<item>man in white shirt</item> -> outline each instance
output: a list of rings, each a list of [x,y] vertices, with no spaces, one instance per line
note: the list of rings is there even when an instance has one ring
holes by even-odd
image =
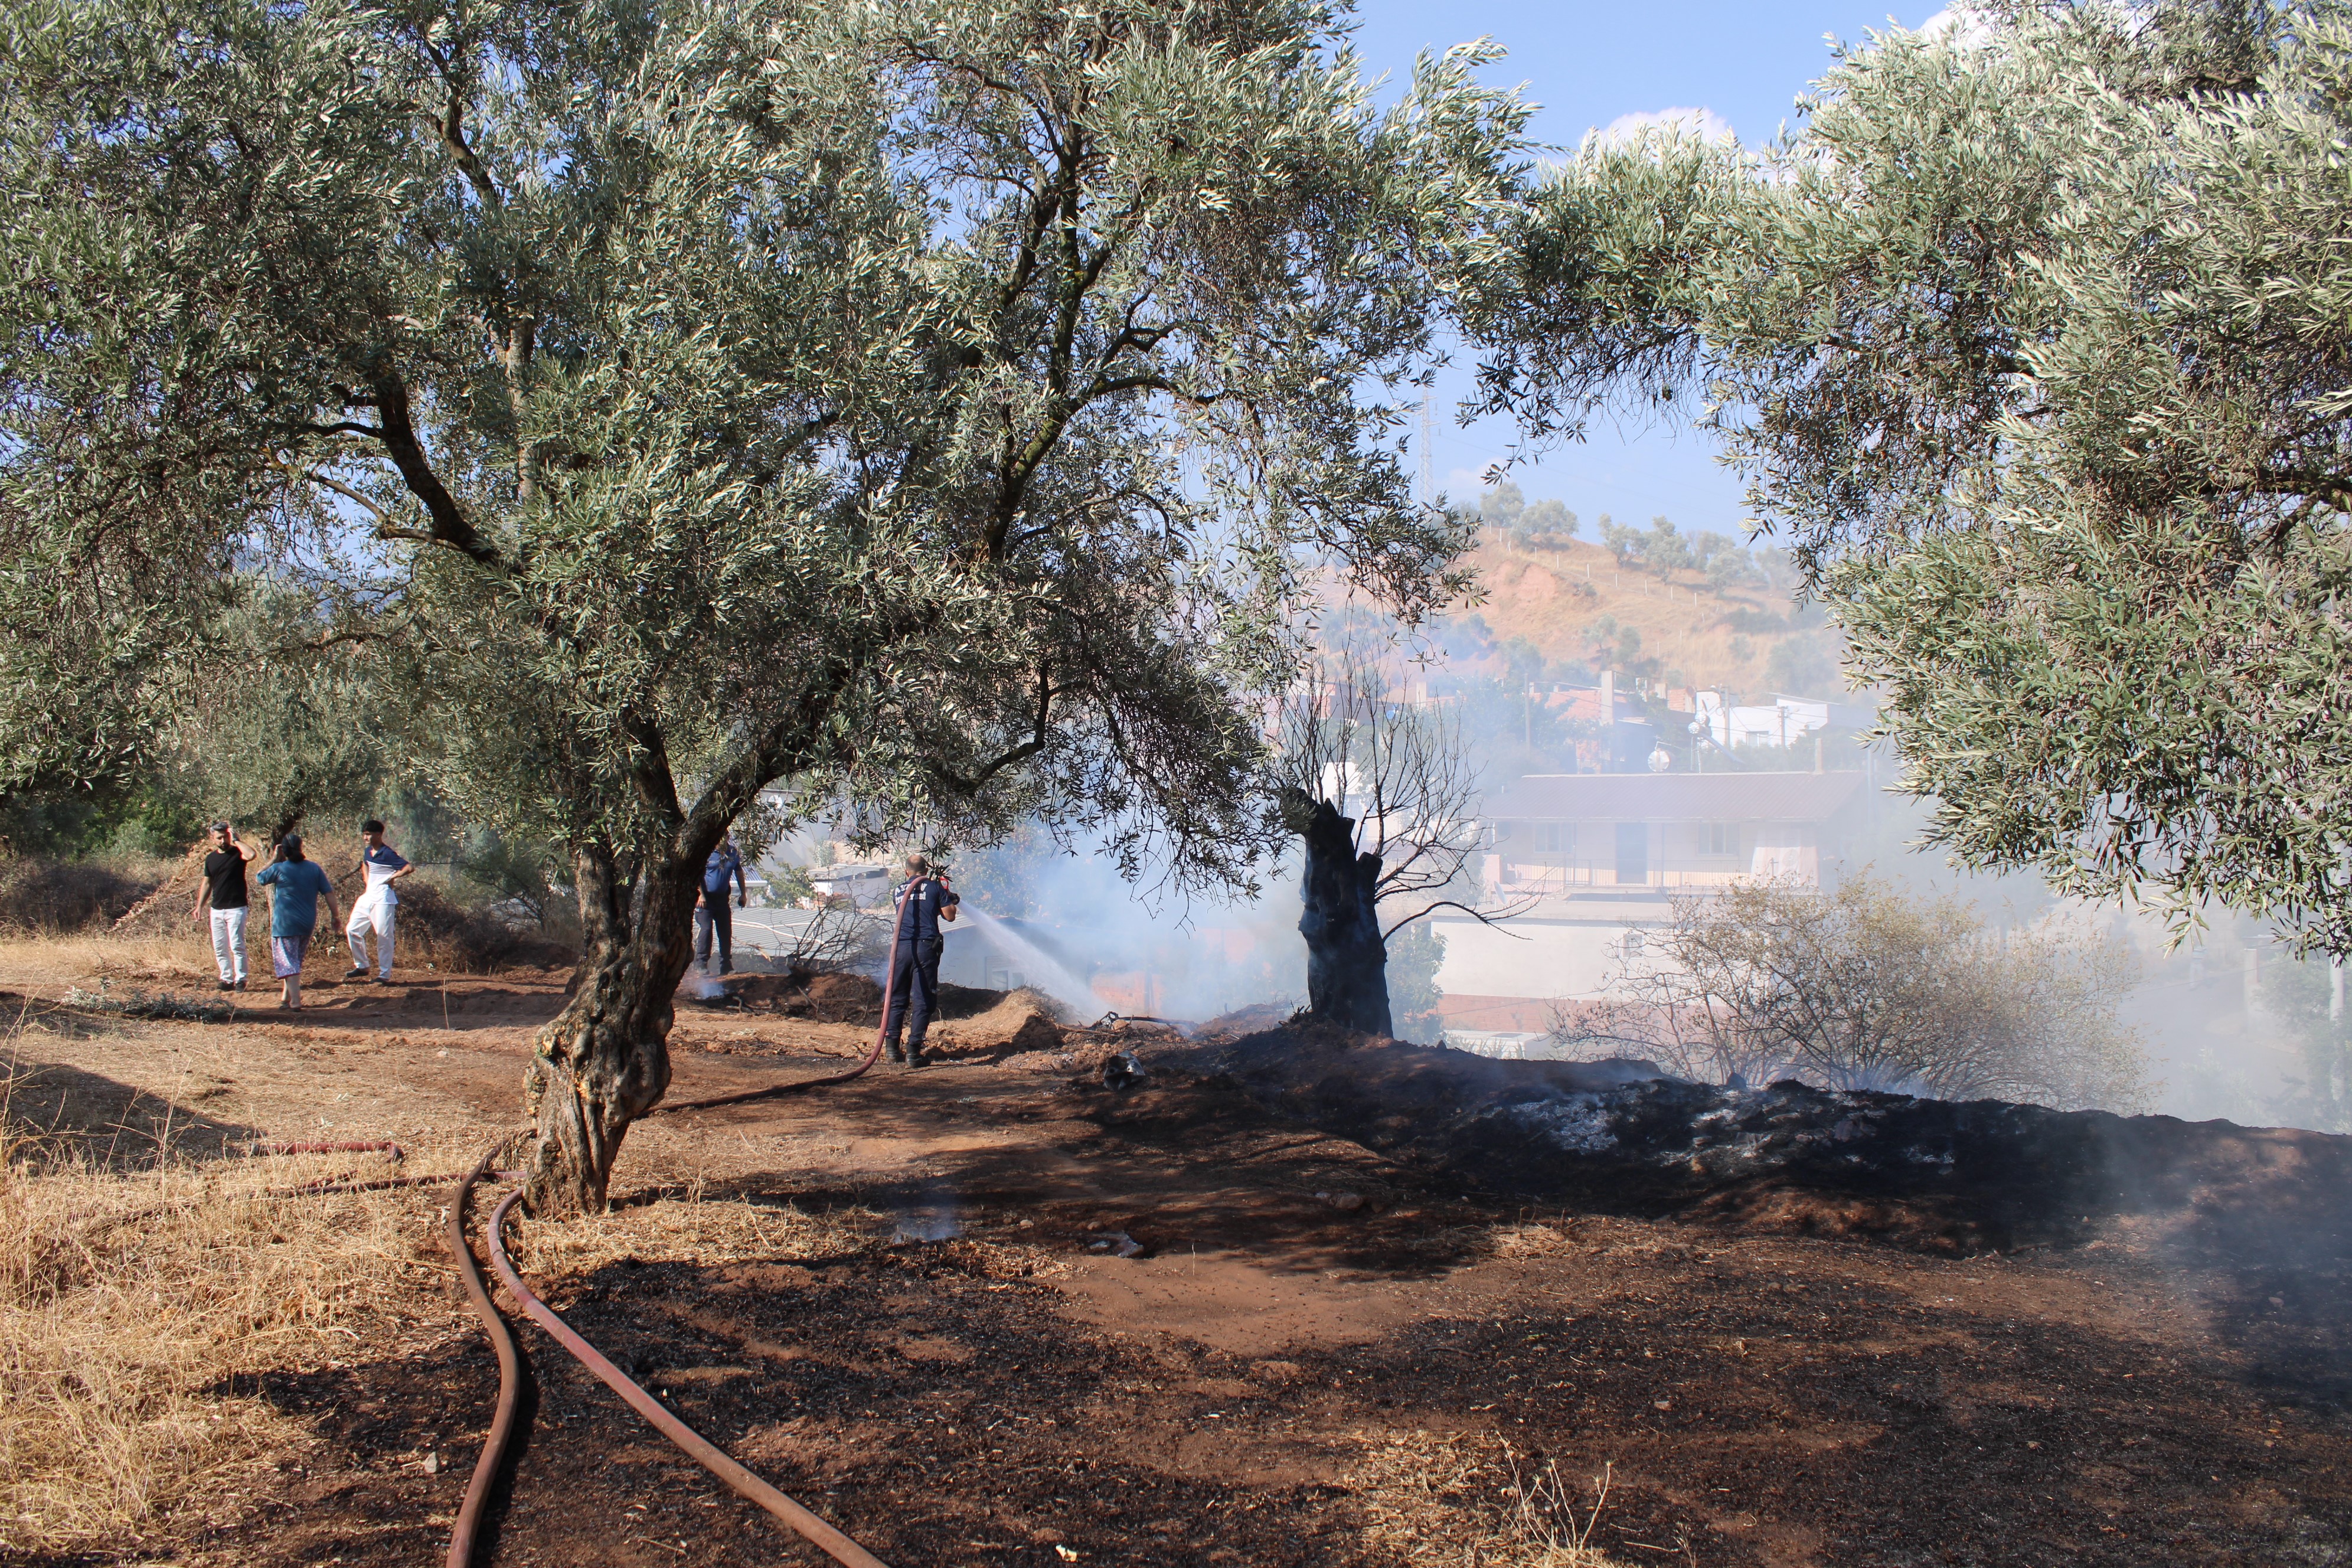
[[[362,825],[363,841],[361,867],[367,884],[354,903],[346,931],[352,963],[344,979],[363,978],[369,971],[371,937],[379,966],[377,984],[392,985],[395,921],[398,900],[394,884],[412,873],[415,868],[386,843],[384,823],[371,818]]]

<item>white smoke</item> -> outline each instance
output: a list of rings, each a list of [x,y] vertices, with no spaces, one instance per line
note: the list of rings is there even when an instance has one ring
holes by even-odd
[[[971,921],[969,935],[950,938],[950,976],[1002,989],[1013,981],[1052,994],[1085,1022],[1108,1012],[1200,1022],[1253,1005],[1292,1006],[1304,1002],[1304,942],[1297,929],[1300,911],[1296,861],[1265,868],[1257,895],[1181,899],[1139,888],[1121,879],[1108,859],[1045,850],[1024,855],[1011,875],[994,857],[980,856],[954,880]]]

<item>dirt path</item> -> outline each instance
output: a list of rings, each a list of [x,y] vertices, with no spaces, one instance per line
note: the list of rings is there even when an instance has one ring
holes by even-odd
[[[707,1433],[897,1564],[1105,1562],[1327,1565],[1521,1561],[1514,1484],[1612,1476],[1592,1543],[1622,1563],[1731,1564],[2352,1563],[2352,1345],[2340,1258],[2197,1255],[2132,1222],[2065,1251],[1951,1260],[1878,1247],[1593,1215],[1514,1213],[1345,1141],[1272,1120],[1213,1080],[1117,1094],[1063,1074],[963,1064],[876,1076],[821,1095],[657,1119],[633,1132],[615,1186],[625,1206],[585,1241],[525,1225],[548,1299]],[[560,1003],[561,976],[523,974],[347,994],[327,986],[299,1019],[247,1009],[228,1024],[135,1023],[34,1008],[10,1115],[50,1124],[118,1163],[147,1157],[160,1131],[194,1153],[250,1137],[395,1137],[447,1163],[512,1126],[530,1028]],[[198,1565],[436,1563],[495,1386],[487,1352],[447,1296],[421,1304],[414,1339],[269,1374],[261,1391],[314,1435],[265,1485],[134,1556]],[[769,1563],[815,1559],[681,1458],[532,1331],[538,1426],[498,1526],[499,1564]],[[689,1011],[677,1030],[673,1100],[725,1093],[835,1068],[865,1037],[856,1027]],[[734,1216],[725,1247],[691,1239],[719,1213]],[[1133,1258],[1093,1248],[1115,1234],[1140,1245]]]

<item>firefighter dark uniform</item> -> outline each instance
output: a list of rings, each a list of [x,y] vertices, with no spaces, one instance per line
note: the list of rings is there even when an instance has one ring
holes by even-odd
[[[935,1009],[942,950],[941,912],[959,904],[960,897],[933,875],[912,878],[898,889],[896,952],[885,1031],[890,1060],[923,1066],[922,1047]],[[902,1024],[907,1037],[903,1055],[900,1045]]]

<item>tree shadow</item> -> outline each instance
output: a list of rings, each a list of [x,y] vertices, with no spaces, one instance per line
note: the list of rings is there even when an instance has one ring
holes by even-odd
[[[921,1145],[920,1171],[845,1183],[791,1169],[755,1168],[705,1179],[701,1194],[818,1211],[866,1207],[892,1217],[906,1242],[979,1233],[995,1218],[1016,1213],[1029,1223],[1015,1235],[989,1229],[987,1237],[1082,1255],[1111,1237],[1131,1240],[1144,1255],[1234,1251],[1276,1273],[1339,1270],[1403,1279],[1434,1275],[1490,1253],[1489,1210],[1460,1196],[1460,1184],[1382,1157],[1349,1140],[1270,1116],[1236,1092],[1200,1085],[1120,1094],[1084,1089],[1055,1098],[1050,1127],[998,1146],[974,1146],[975,1136],[1022,1125],[1006,1102],[1034,1096],[1039,1084],[944,1074],[912,1087],[898,1077],[826,1091],[824,1135]],[[694,1121],[713,1133],[772,1121],[773,1105],[751,1104],[694,1113]],[[616,1207],[687,1194],[674,1185],[615,1198]]]
[[[19,1053],[13,1056],[0,1082],[0,1123],[13,1158],[27,1160],[40,1167],[81,1166],[113,1172],[148,1170],[171,1161],[210,1160],[244,1152],[240,1147],[261,1137],[258,1128],[215,1118],[194,1106],[76,1067],[27,1060]],[[227,1092],[225,1085],[197,1089],[196,1099]]]

